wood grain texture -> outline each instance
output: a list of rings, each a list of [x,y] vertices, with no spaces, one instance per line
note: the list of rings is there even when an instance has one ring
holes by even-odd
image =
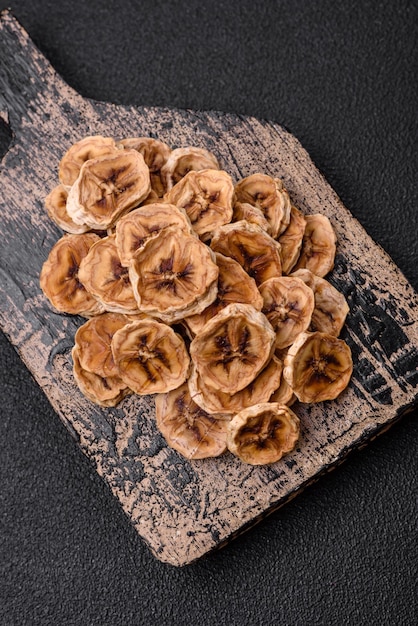
[[[62,420],[118,499],[136,529],[159,559],[177,565],[187,564],[218,547],[278,507],[327,470],[337,465],[351,449],[361,446],[388,427],[407,410],[417,404],[418,366],[418,297],[385,252],[373,242],[340,201],[296,139],[276,123],[215,112],[115,106],[82,98],[64,83],[9,13],[3,12],[0,23],[0,118],[9,123],[13,133],[12,143],[0,166],[0,218],[1,326],[44,391]],[[267,467],[250,467],[228,453],[218,459],[189,462],[168,447],[155,427],[153,398],[128,397],[115,409],[100,409],[81,396],[73,381],[70,353],[74,335],[83,319],[54,313],[39,288],[39,272],[52,246],[62,234],[49,219],[44,208],[44,197],[57,183],[57,167],[62,154],[72,143],[87,134],[100,134],[116,136],[143,135],[155,136],[173,147],[196,145],[211,149],[234,179],[260,171],[283,179],[294,203],[305,213],[321,212],[329,217],[338,235],[338,251],[335,268],[328,279],[345,294],[351,309],[343,335],[353,351],[355,369],[351,384],[338,400],[312,406],[294,405],[303,425],[299,447],[282,461]]]

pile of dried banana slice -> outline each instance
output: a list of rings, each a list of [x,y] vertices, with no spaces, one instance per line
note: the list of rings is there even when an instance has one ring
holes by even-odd
[[[198,147],[173,148],[151,137],[129,138],[118,141],[108,137],[89,136],[72,145],[59,164],[59,183],[46,198],[47,213],[65,233],[50,251],[41,271],[40,287],[56,311],[89,318],[77,331],[72,352],[74,377],[82,393],[99,406],[115,406],[128,394],[155,395],[157,426],[169,445],[190,460],[218,456],[228,449],[244,462],[257,465],[275,462],[295,447],[300,431],[300,420],[290,407],[296,400],[307,403],[334,399],[347,387],[353,367],[349,346],[339,336],[349,310],[345,298],[324,277],[333,269],[337,238],[330,222],[324,214],[304,215],[292,203],[282,181],[259,172],[235,183],[211,152]]]

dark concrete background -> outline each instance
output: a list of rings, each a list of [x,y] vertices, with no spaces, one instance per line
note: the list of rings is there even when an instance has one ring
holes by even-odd
[[[346,463],[224,549],[182,570],[157,562],[131,527],[116,501],[82,455],[5,337],[0,334],[1,406],[0,435],[0,626],[75,625],[107,626],[200,624],[205,625],[385,625],[408,626],[418,623],[418,427],[416,410],[362,451],[352,453]],[[417,188],[418,20],[417,2],[366,0],[362,2],[287,0],[280,2],[124,1],[60,2],[49,0],[3,0],[0,8],[9,7],[59,73],[84,96],[118,103],[219,110],[268,118],[281,124],[297,136],[343,201],[377,242],[388,252],[417,290],[418,286]],[[0,128],[0,148],[7,149],[7,132]]]

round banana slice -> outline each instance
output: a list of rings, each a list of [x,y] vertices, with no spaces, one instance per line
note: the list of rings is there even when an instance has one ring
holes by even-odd
[[[98,235],[91,233],[83,234],[67,234],[60,238],[53,247],[43,265],[40,275],[40,285],[44,294],[56,310],[63,313],[76,314],[88,317],[104,312],[104,307],[94,296],[87,291],[80,281],[78,276],[80,264],[87,255],[92,245],[101,239]]]
[[[122,379],[136,394],[143,395],[158,393],[165,393],[182,385],[185,381],[188,375],[190,360],[184,341],[170,326],[150,318],[135,320],[114,333],[111,344],[114,361]]]
[[[287,406],[276,403],[261,403],[243,410],[239,413],[228,423],[227,432],[227,446],[230,451],[244,462],[253,465],[262,465],[274,463],[293,450],[298,440],[300,433],[300,421],[293,411]]]
[[[309,326],[314,308],[314,293],[301,279],[290,277],[277,277],[266,281],[258,288],[263,299],[263,311],[276,333],[276,348],[281,349],[291,345],[299,333],[306,331]]]
[[[129,268],[129,274],[134,293],[140,310],[169,323],[173,323],[189,315],[200,313],[215,300],[217,292],[217,282],[219,271],[212,251],[196,237],[171,228],[162,231],[155,237],[147,241],[143,247],[136,252]]]
[[[79,348],[75,345],[72,350],[73,368],[73,372],[74,378],[80,390],[89,400],[98,405],[104,407],[114,407],[127,395],[131,393],[131,391],[119,376],[112,376],[104,377],[92,372],[85,370],[81,365],[79,355]]]
[[[243,220],[220,227],[213,236],[210,246],[215,252],[219,252],[236,260],[255,281],[259,285],[270,278],[282,275],[280,252],[280,244],[259,227]]]
[[[59,164],[59,179],[62,184],[67,187],[71,187],[78,177],[82,166],[87,160],[94,159],[107,155],[113,152],[117,149],[113,138],[97,135],[86,137],[72,145],[62,158]]]
[[[126,315],[115,313],[104,313],[90,319],[79,327],[75,335],[75,345],[78,350],[78,356],[81,367],[85,370],[96,374],[105,378],[119,376],[119,371],[115,364],[111,348],[111,341],[115,333],[133,320]]]
[[[301,269],[296,271],[291,275],[299,278],[305,282],[312,290],[314,294],[315,305],[311,320],[309,330],[325,332],[331,335],[338,336],[342,329],[349,311],[349,307],[344,295],[335,288],[326,279],[318,277],[308,270]]]
[[[264,215],[263,211],[258,207],[245,202],[241,202],[235,201],[233,208],[233,214],[232,221],[236,222],[239,221],[244,220],[249,223],[259,227],[270,235],[272,234],[272,229],[270,224]]]
[[[226,451],[226,432],[228,421],[216,418],[208,414],[192,400],[186,383],[180,387],[166,394],[156,394],[155,401],[157,426],[163,436],[170,447],[176,450],[187,459],[200,459],[219,456]]]
[[[60,184],[49,193],[45,199],[45,207],[50,218],[63,230],[71,234],[81,234],[91,230],[88,226],[76,224],[69,216],[66,209],[68,194],[67,188]]]
[[[351,351],[346,342],[331,335],[319,332],[308,332],[300,334],[290,348],[285,358],[283,374],[286,381],[301,402],[318,402],[335,399],[347,386],[352,375],[353,365]]]
[[[289,223],[291,206],[289,195],[280,179],[275,179],[265,174],[257,173],[245,178],[238,182],[235,188],[235,197],[238,202],[247,203],[261,209],[264,215],[271,227],[271,234],[274,239],[284,231]]]
[[[128,268],[121,266],[114,234],[101,239],[93,244],[85,258],[81,261],[78,274],[79,279],[89,293],[102,303],[106,311],[121,313],[138,313],[138,307],[129,278]]]
[[[199,171],[192,171],[185,175],[165,196],[166,201],[184,209],[191,223],[194,230],[203,241],[207,241],[218,227],[230,222],[232,218],[233,183],[231,177],[224,170],[207,169]]]
[[[129,137],[121,140],[118,144],[124,148],[137,150],[144,158],[145,162],[149,169],[150,173],[151,188],[155,193],[157,198],[162,198],[166,190],[163,176],[161,171],[170,156],[171,148],[163,142],[149,137]]]
[[[256,283],[234,259],[225,256],[219,253],[215,253],[216,261],[219,271],[217,293],[215,301],[210,305],[200,314],[186,317],[184,321],[190,329],[194,335],[198,334],[205,324],[217,314],[221,310],[230,304],[235,303],[251,304],[256,310],[261,310],[263,305],[263,300],[258,290]]]
[[[136,251],[142,247],[151,238],[157,236],[159,232],[170,227],[174,227],[180,231],[190,234],[194,233],[193,232],[190,222],[184,211],[171,204],[159,202],[144,205],[131,211],[116,222],[116,243],[122,265],[128,267]]]
[[[146,199],[151,190],[149,170],[141,154],[135,150],[118,150],[108,155],[86,161],[81,168],[80,173],[70,190],[67,201],[67,211],[72,220],[79,224],[85,224],[96,230],[105,230],[113,226],[117,219],[140,204],[142,200]]]
[[[289,274],[299,258],[306,226],[306,220],[304,216],[296,207],[292,206],[290,214],[290,221],[285,231],[277,238],[281,246],[281,252],[282,270],[283,274]]]
[[[253,381],[243,389],[234,394],[227,394],[206,385],[202,380],[196,368],[192,364],[191,374],[188,380],[190,395],[197,404],[208,413],[219,417],[227,415],[229,416],[234,415],[243,409],[261,402],[267,402],[280,385],[282,380],[283,363],[274,356]]]
[[[336,250],[336,236],[333,228],[329,220],[325,215],[319,214],[305,215],[306,225],[300,255],[298,260],[293,269],[295,271],[299,269],[308,269],[314,274],[318,276],[323,277],[333,269]]]
[[[234,394],[250,384],[271,358],[274,347],[275,333],[266,317],[249,304],[231,304],[224,308],[213,318],[208,322],[190,344],[190,355],[204,384],[229,394]]]
[[[189,171],[197,171],[205,169],[221,169],[218,161],[214,154],[205,149],[191,146],[192,147],[178,148],[172,150],[166,162],[162,168],[162,177],[164,181],[165,187],[168,191],[184,177]]]

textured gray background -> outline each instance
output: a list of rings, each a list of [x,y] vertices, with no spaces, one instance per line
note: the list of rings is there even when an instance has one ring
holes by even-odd
[[[345,464],[226,548],[187,568],[179,569],[157,562],[133,530],[105,485],[97,477],[4,336],[0,334],[1,405],[0,436],[0,626],[65,624],[104,626],[208,624],[253,625],[412,625],[418,622],[418,437],[417,410],[364,450],[351,454]],[[220,110],[274,119],[296,135],[351,212],[393,259],[418,290],[417,195],[418,12],[416,2],[337,1],[229,2],[65,2],[17,0],[8,4],[37,45],[67,82],[85,96],[117,103]],[[0,126],[0,148],[7,147],[7,130]]]

